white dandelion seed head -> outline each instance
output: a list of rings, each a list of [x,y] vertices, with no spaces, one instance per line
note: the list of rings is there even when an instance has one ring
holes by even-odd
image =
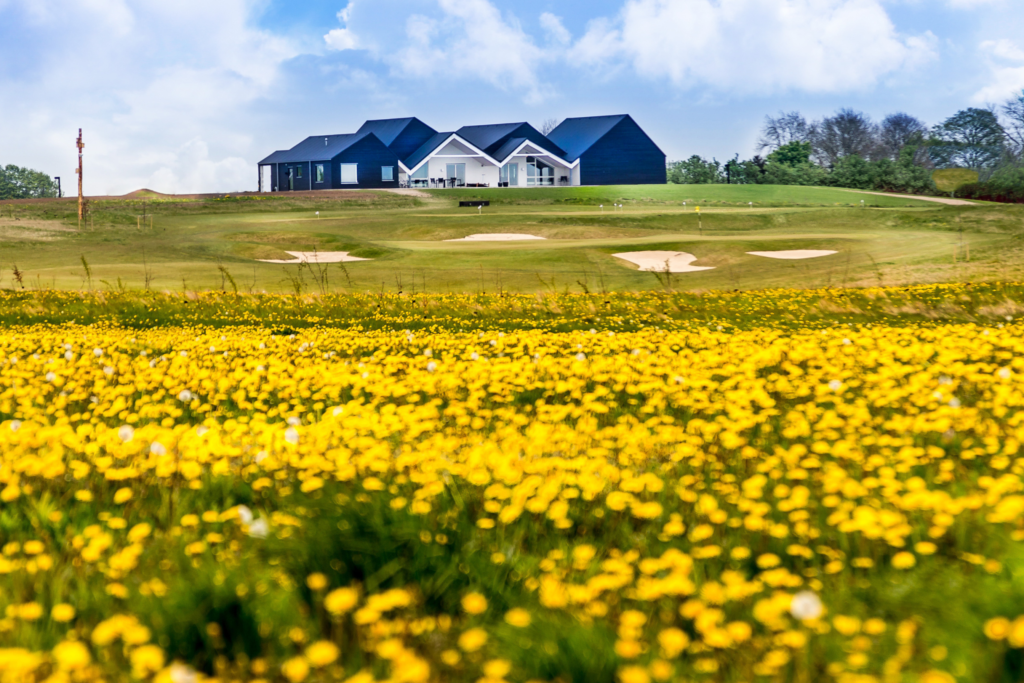
[[[577,361],[585,361],[586,359],[586,355],[581,352],[575,355],[575,357]]]
[[[133,439],[135,430],[129,425],[122,425],[118,430],[118,435],[122,442],[127,443]]]
[[[248,527],[247,533],[250,537],[257,538],[266,538],[269,532],[269,526],[266,520],[261,518],[252,522]]]
[[[9,425],[12,432],[17,432],[20,428],[22,426],[22,422],[19,420],[12,420]]]
[[[824,613],[824,606],[817,594],[811,591],[803,591],[794,595],[790,607],[790,612],[794,618],[803,621],[818,619]]]
[[[301,425],[301,419],[297,416],[290,416],[286,421],[289,426],[296,427]]]
[[[104,366],[103,371],[104,374],[108,376],[112,376],[114,372],[114,369],[110,366]]]
[[[50,372],[46,373],[45,378],[47,382],[53,382],[56,378],[56,374],[53,372]]]
[[[828,383],[829,388],[833,391],[838,391],[842,386],[842,382],[838,380],[834,379]]]
[[[94,356],[98,358],[103,356],[103,352],[104,353],[102,349],[97,348],[93,350],[93,352]]]
[[[69,361],[73,360],[74,356],[74,354],[70,351],[66,351],[64,355],[65,360]]]
[[[193,401],[193,393],[186,389],[180,392],[177,397],[180,402],[187,403]]]
[[[180,662],[173,662],[170,667],[169,675],[171,683],[198,683],[199,677],[196,671],[191,667]]]
[[[258,464],[262,463],[268,456],[265,450],[260,450],[257,454],[254,461]]]
[[[239,505],[236,509],[238,514],[239,519],[243,525],[250,525],[254,518],[252,511],[247,506],[243,505]]]
[[[1009,379],[1012,373],[1009,368],[1003,368],[998,371],[998,376],[1003,379]]]
[[[293,427],[289,427],[285,432],[285,441],[290,444],[294,445],[298,444],[300,437],[299,432]]]
[[[167,454],[167,450],[165,446],[158,442],[154,442],[149,446],[150,453],[159,457],[163,457]]]
[[[432,373],[436,370],[437,364],[432,361],[427,364],[426,368],[428,372]]]

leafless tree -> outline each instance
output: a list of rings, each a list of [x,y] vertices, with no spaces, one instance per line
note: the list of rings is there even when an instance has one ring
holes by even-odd
[[[1016,98],[1011,99],[1003,105],[1002,112],[1006,120],[1005,131],[1010,145],[1018,161],[1024,161],[1024,91]]]
[[[874,158],[877,153],[878,141],[878,127],[867,115],[844,107],[831,117],[827,117],[815,125],[811,139],[814,159],[824,166],[833,166],[843,157],[857,155],[867,159]]]
[[[555,118],[547,118],[542,124],[540,130],[541,133],[546,136],[549,134],[559,125],[560,121]]]
[[[920,120],[908,114],[902,112],[888,115],[882,122],[879,128],[879,145],[878,152],[879,156],[896,160],[902,149],[916,140],[921,140],[928,130],[927,126]]]
[[[778,117],[766,116],[765,122],[757,149],[759,153],[766,151],[770,152],[792,142],[804,142],[809,139],[812,129],[804,117],[798,112],[780,112]]]

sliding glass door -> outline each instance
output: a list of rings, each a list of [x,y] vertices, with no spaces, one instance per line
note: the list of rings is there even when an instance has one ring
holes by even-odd
[[[517,162],[511,162],[500,167],[500,173],[499,180],[501,185],[514,187],[518,186],[518,169],[519,167]]]
[[[465,163],[451,163],[446,165],[446,173],[445,180],[451,183],[454,179],[455,183],[455,186],[465,186]]]

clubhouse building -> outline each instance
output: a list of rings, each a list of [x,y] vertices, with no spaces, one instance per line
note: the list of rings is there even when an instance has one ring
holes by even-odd
[[[546,136],[527,123],[515,123],[467,126],[453,132],[439,132],[415,118],[366,121],[355,134],[311,136],[291,149],[276,152],[259,162],[259,192],[300,191],[350,188],[535,187],[666,183],[666,156],[629,115],[567,118]]]

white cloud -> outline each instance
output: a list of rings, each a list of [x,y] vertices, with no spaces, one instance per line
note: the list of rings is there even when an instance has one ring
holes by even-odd
[[[909,37],[899,34],[879,0],[628,0],[615,20],[592,21],[585,36],[573,46],[572,57],[576,62],[603,69],[624,60],[645,78],[667,79],[679,87],[706,86],[731,92],[768,93],[791,90],[814,92],[840,92],[867,89],[884,76],[935,59],[935,38],[931,34]]]
[[[252,120],[256,103],[274,91],[281,64],[298,53],[288,41],[252,26],[260,0],[132,0],[15,0],[1,7],[0,21],[16,21],[30,36],[14,48],[30,55],[31,70],[0,72],[0,129],[21,129],[24,134],[4,140],[4,162],[35,167],[70,180],[76,158],[73,143],[78,127],[84,128],[86,143],[85,192],[92,194],[124,193],[145,185],[162,192],[225,191],[255,187],[256,172],[251,162],[267,153],[253,146],[254,126],[240,122]],[[240,160],[250,157],[243,174]]]
[[[984,41],[979,46],[982,51],[988,53],[993,56],[1006,60],[1024,62],[1024,50],[1019,45],[1007,39]]]
[[[990,73],[989,82],[974,94],[972,101],[977,104],[985,104],[1004,101],[1024,92],[1024,48],[1019,44],[1007,39],[983,41],[978,47],[988,65]]]
[[[356,49],[359,47],[359,42],[357,37],[353,31],[347,27],[351,17],[355,3],[354,1],[349,3],[346,7],[339,11],[337,15],[338,20],[346,26],[329,31],[324,37],[325,41],[330,49],[342,51]]]
[[[150,189],[172,187],[179,193],[199,193],[210,192],[212,188],[222,188],[227,191],[249,188],[254,183],[255,171],[251,162],[241,157],[230,157],[219,159],[211,159],[208,144],[199,137],[185,143],[173,152],[161,155],[158,168],[140,185]]]
[[[566,45],[570,43],[572,38],[571,34],[564,26],[560,17],[548,12],[545,12],[540,15],[539,21],[549,40],[557,44]]]
[[[411,15],[406,22],[406,44],[392,57],[387,58],[395,73],[418,78],[443,76],[447,78],[467,78],[482,81],[500,89],[522,91],[527,102],[539,102],[549,95],[548,88],[541,82],[537,73],[545,55],[514,18],[506,17],[488,0],[437,0],[442,16],[437,19],[422,15]]]

